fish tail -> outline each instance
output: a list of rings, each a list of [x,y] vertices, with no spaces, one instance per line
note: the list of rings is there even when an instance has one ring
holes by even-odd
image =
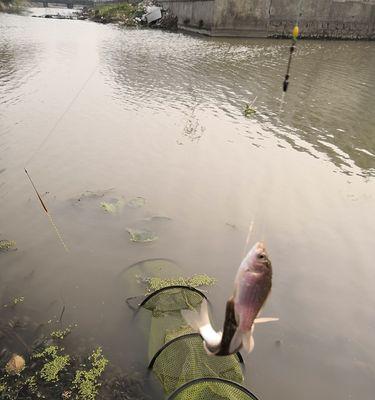
[[[203,338],[206,350],[210,354],[215,353],[218,351],[222,338],[222,332],[216,332],[211,325],[208,312],[208,308],[207,301],[203,300],[199,314],[196,310],[181,310],[181,313],[186,322],[195,330],[199,332]]]
[[[201,306],[200,313],[195,310],[181,310],[181,313],[187,324],[191,326],[194,330],[199,331],[200,328],[205,325],[210,324],[208,312],[207,301],[203,299]]]
[[[242,344],[245,350],[249,353],[250,353],[253,351],[255,344],[253,334],[254,329],[254,325],[253,325],[250,331],[246,332],[242,337]]]

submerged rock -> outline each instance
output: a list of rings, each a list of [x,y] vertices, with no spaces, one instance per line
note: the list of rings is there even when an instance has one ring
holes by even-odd
[[[6,372],[10,375],[15,375],[20,374],[25,367],[25,361],[23,357],[16,354],[13,354],[11,358],[8,362],[5,367]]]

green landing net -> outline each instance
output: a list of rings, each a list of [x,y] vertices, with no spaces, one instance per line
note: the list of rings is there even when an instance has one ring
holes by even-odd
[[[170,286],[161,285],[158,290],[152,291],[148,290],[148,295],[142,297],[138,304],[137,318],[141,322],[148,336],[148,349],[149,369],[153,371],[168,398],[181,400],[230,399],[228,400],[257,399],[240,384],[244,381],[243,368],[243,361],[240,354],[225,356],[209,356],[205,351],[202,337],[189,326],[185,322],[181,314],[181,310],[199,310],[202,302],[207,296],[196,287],[184,285],[191,278],[182,278],[177,281],[173,278],[180,276],[183,271],[169,260],[158,259],[145,261],[131,267],[131,276],[136,277],[140,290],[146,281],[142,277],[153,277],[168,281]],[[128,270],[126,281],[130,278]]]

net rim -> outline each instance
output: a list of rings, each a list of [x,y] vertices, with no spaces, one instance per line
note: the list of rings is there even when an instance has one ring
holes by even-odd
[[[172,400],[181,392],[190,386],[201,383],[202,382],[218,382],[223,383],[236,388],[241,391],[247,395],[253,400],[259,400],[259,398],[253,393],[248,389],[241,385],[233,381],[227,380],[222,378],[206,377],[204,378],[198,378],[188,382],[182,385],[173,392],[167,399],[168,400]]]
[[[165,344],[155,353],[150,362],[148,366],[148,370],[152,370],[155,363],[159,355],[168,347],[175,342],[191,337],[200,337],[203,341],[203,338],[200,333],[189,333],[177,337],[171,340]],[[242,356],[240,352],[235,353],[236,357],[237,356],[239,362],[243,367],[244,365],[244,361]],[[205,378],[201,378],[199,379],[203,379]]]
[[[198,294],[203,298],[208,301],[208,299],[205,294],[198,289],[194,287],[186,285],[170,285],[172,286],[167,286],[163,288],[157,290],[151,293],[140,303],[139,308],[143,307],[149,300],[158,294],[164,291],[171,289],[186,289],[194,292]]]

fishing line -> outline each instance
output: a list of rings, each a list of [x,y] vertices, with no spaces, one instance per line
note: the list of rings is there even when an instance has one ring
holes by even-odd
[[[83,84],[62,113],[40,144],[33,153],[29,159],[25,162],[24,170],[37,196],[40,203],[48,218],[50,223],[54,229],[54,230],[59,241],[62,245],[65,251],[68,253],[69,249],[64,240],[60,231],[54,221],[51,214],[48,209],[45,203],[42,199],[26,167],[34,158],[35,156],[42,148],[44,146],[55,131],[58,126],[78,98],[85,88],[96,72],[100,64],[97,64]]]
[[[247,251],[251,236],[253,231],[254,225],[254,220],[253,218],[250,222],[248,230],[248,232],[244,247],[243,251],[243,255],[242,257],[243,259],[246,254],[246,250]]]
[[[67,113],[71,108],[80,95],[83,91],[97,70],[99,66],[100,65],[96,65],[94,69],[73,98],[66,108],[60,116],[56,121],[55,123],[41,143],[33,153],[31,157],[26,161],[25,166],[27,166],[35,156],[46,143],[54,132]]]

